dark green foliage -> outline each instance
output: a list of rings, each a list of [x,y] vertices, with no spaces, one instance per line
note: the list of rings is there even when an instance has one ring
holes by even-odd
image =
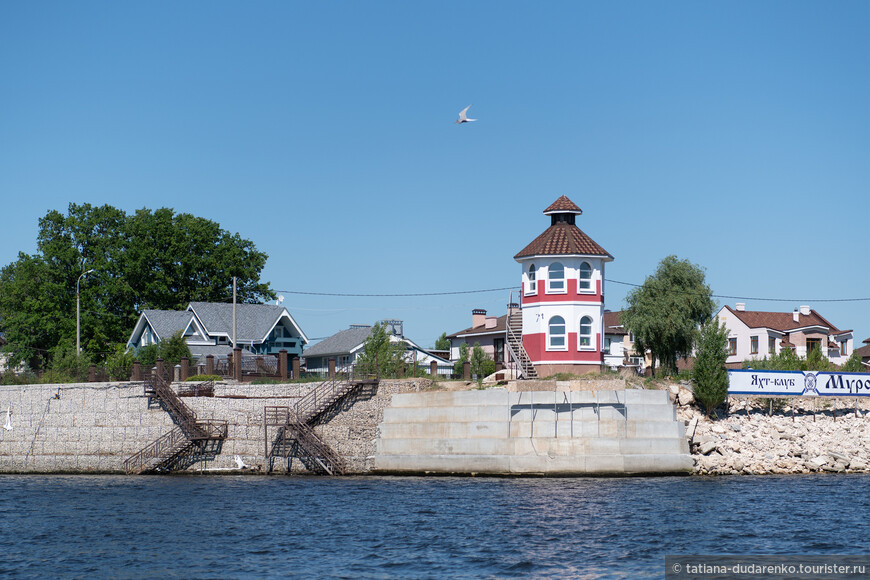
[[[808,353],[801,370],[818,371],[828,371],[835,370],[836,366],[823,354],[821,348],[814,348]]]
[[[659,360],[666,373],[677,375],[677,359],[690,353],[697,335],[697,327],[712,316],[714,305],[710,288],[706,284],[703,269],[687,260],[680,260],[675,256],[668,256],[661,262],[653,275],[648,277],[642,286],[631,291],[627,297],[628,308],[623,312],[621,319],[626,328],[635,334],[635,346],[640,354],[649,349],[653,356],[653,374],[655,374],[655,360]]]
[[[462,342],[459,346],[459,356],[457,360],[454,364],[454,369],[453,373],[455,376],[462,377],[464,372],[464,362],[469,360],[470,352],[470,347],[466,342]]]
[[[356,365],[365,368],[377,368],[381,377],[398,377],[405,366],[405,342],[395,342],[390,340],[390,336],[383,325],[375,324],[370,335],[365,341],[362,354],[357,358]]]
[[[719,325],[718,319],[714,317],[701,328],[698,344],[698,351],[692,372],[694,385],[694,397],[705,409],[709,417],[713,410],[724,402],[726,398],[729,384],[725,362],[728,356],[726,348],[728,331],[726,327]]]
[[[135,358],[144,366],[149,367],[154,366],[159,355],[159,348],[157,344],[151,344],[140,348],[136,352]]]
[[[113,353],[107,356],[105,362],[106,371],[110,379],[115,380],[130,380],[135,354],[132,350],[127,350],[124,344],[117,344]]]
[[[92,360],[88,354],[83,352],[81,355],[77,355],[75,349],[70,347],[60,346],[52,351],[49,366],[51,373],[51,377],[50,382],[76,382],[86,380]]]
[[[447,336],[445,331],[435,342],[435,349],[444,351],[450,349],[450,341]]]
[[[471,366],[471,373],[482,379],[483,378],[490,375],[495,372],[495,363],[492,359],[483,349],[477,341],[475,343],[472,349],[470,360]]]
[[[857,351],[854,351],[850,357],[842,367],[842,372],[870,372],[870,368],[862,364],[862,358]]]
[[[178,330],[169,338],[158,343],[158,356],[164,360],[165,364],[174,365],[179,364],[182,358],[187,357],[189,361],[192,356],[191,352],[183,336],[182,331]]]
[[[837,367],[818,349],[811,350],[807,357],[803,358],[796,354],[795,350],[788,348],[783,348],[780,352],[765,358],[759,360],[745,361],[742,368],[750,368],[758,370],[801,371],[833,371]]]
[[[75,344],[76,312],[76,282],[84,271],[94,269],[80,281],[82,350],[93,353],[109,352],[111,344],[126,341],[142,308],[182,309],[191,301],[229,302],[232,297],[232,276],[238,276],[238,299],[243,302],[258,302],[275,297],[274,291],[258,281],[268,255],[257,250],[252,242],[221,229],[217,223],[187,214],[175,214],[172,209],[140,210],[131,215],[109,205],[99,206],[70,204],[66,215],[50,210],[39,222],[36,254],[20,253],[17,260],[0,269],[0,327],[9,343],[5,348],[13,357],[10,363],[26,361],[34,368],[42,368],[46,362],[45,354],[62,344]]]

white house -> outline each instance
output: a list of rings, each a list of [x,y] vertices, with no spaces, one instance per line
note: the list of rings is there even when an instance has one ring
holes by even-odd
[[[728,347],[729,355],[725,364],[732,368],[738,368],[746,361],[762,359],[781,352],[783,348],[792,348],[800,357],[806,357],[811,350],[818,349],[832,362],[839,365],[844,364],[852,354],[853,348],[852,330],[840,330],[806,304],[791,312],[746,311],[744,303],[737,303],[735,308],[726,305],[716,315],[720,321],[728,330]]]

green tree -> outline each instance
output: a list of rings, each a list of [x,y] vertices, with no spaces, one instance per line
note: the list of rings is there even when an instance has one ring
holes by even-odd
[[[401,369],[405,364],[405,343],[401,341],[392,341],[384,326],[380,324],[375,324],[370,335],[365,341],[361,355],[357,359],[356,364],[364,368],[377,368],[381,377],[395,377],[399,375]]]
[[[868,372],[870,369],[862,363],[862,357],[858,351],[853,351],[853,353],[843,366],[841,370],[844,372]]]
[[[454,376],[462,377],[464,372],[464,362],[469,360],[470,352],[470,347],[466,342],[462,342],[459,346],[459,356],[454,365]]]
[[[647,278],[642,286],[631,291],[627,297],[628,306],[621,318],[626,328],[634,334],[636,349],[642,353],[649,349],[653,357],[652,370],[655,375],[655,360],[659,360],[666,372],[677,374],[677,359],[690,353],[697,335],[697,327],[712,316],[714,307],[711,290],[706,283],[703,269],[687,260],[680,260],[675,256],[668,256],[661,261],[655,273]]]
[[[163,359],[166,364],[173,365],[179,364],[183,357],[192,358],[191,352],[181,331],[179,330],[170,337],[158,343],[158,356]]]
[[[127,349],[125,345],[120,343],[115,346],[115,350],[106,357],[105,364],[107,373],[112,380],[129,380],[131,376],[132,372],[133,363],[136,357],[134,351]]]
[[[442,351],[450,349],[450,341],[447,336],[445,331],[435,342],[435,350],[442,350]]]
[[[126,341],[142,308],[182,309],[191,301],[229,302],[232,297],[232,277],[238,277],[238,299],[243,302],[259,302],[276,297],[275,293],[258,279],[268,255],[257,250],[252,242],[221,229],[217,223],[187,214],[176,214],[172,209],[140,210],[131,215],[109,205],[99,206],[70,204],[66,215],[53,210],[40,219],[36,254],[19,253],[18,260],[0,269],[0,330],[5,333],[12,362],[27,361],[33,368],[44,368],[48,352],[62,344],[75,344],[76,312],[76,282],[80,279],[82,349],[92,353],[105,353],[116,343]],[[94,271],[82,278],[86,270]]]
[[[728,330],[725,326],[720,326],[717,318],[713,317],[702,326],[699,337],[697,354],[692,372],[694,387],[694,396],[704,407],[709,418],[714,409],[724,402],[727,396],[729,382],[725,365],[728,354],[726,349]]]
[[[495,372],[495,364],[491,357],[484,351],[479,342],[475,342],[471,352],[470,363],[470,368],[472,375],[476,375],[480,378],[486,377]]]

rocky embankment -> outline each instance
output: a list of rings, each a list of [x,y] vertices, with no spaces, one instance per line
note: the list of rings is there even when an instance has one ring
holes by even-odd
[[[686,385],[670,386],[671,395],[677,404],[679,418],[685,421],[687,435],[695,464],[694,471],[698,475],[781,474],[823,472],[870,472],[870,415],[864,402],[853,398],[831,399],[790,398],[784,399],[748,398],[729,398],[730,413],[709,419],[697,407]]]

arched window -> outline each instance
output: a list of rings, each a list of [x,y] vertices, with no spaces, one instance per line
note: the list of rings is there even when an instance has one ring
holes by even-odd
[[[536,279],[536,269],[534,264],[530,264],[528,272],[528,281],[527,294],[537,294]]]
[[[592,290],[592,268],[588,262],[582,262],[579,269],[579,290]]]
[[[560,316],[554,316],[549,320],[548,327],[548,348],[555,350],[563,350],[567,348],[566,341],[566,333],[565,320]]]
[[[548,277],[548,292],[554,292],[559,293],[565,291],[565,283],[564,279],[565,275],[564,270],[564,266],[558,262],[554,262],[549,266]]]
[[[578,336],[578,348],[587,348],[592,347],[592,318],[588,316],[581,317]]]

